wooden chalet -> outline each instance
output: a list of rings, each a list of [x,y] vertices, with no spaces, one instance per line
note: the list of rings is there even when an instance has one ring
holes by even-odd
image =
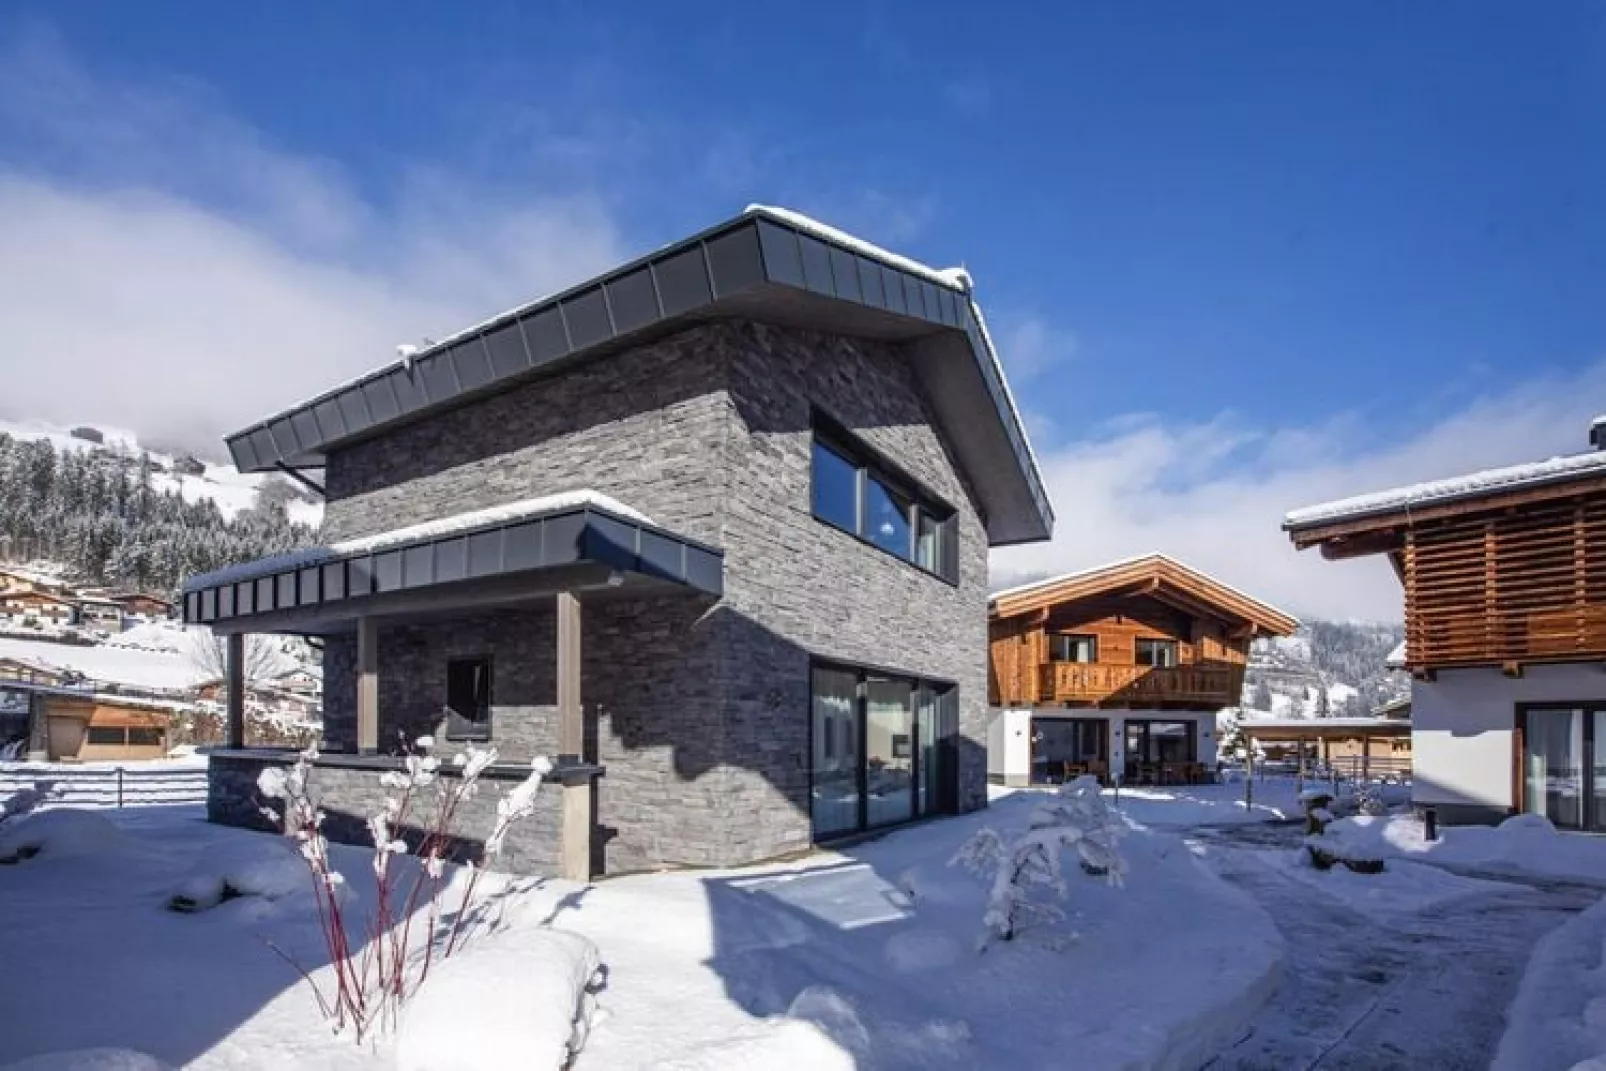
[[[1317,547],[1328,560],[1384,555],[1402,582],[1407,636],[1403,665],[1411,671],[1415,802],[1437,808],[1446,821],[1490,821],[1521,810],[1548,815],[1558,826],[1606,831],[1606,770],[1585,759],[1606,743],[1606,450],[1585,453],[1386,491],[1295,511],[1283,525],[1297,548]],[[1606,446],[1606,425],[1598,420],[1590,440]]]
[[[998,713],[989,742],[990,773],[1005,784],[1052,782],[1083,772],[1135,781],[1195,780],[1204,774],[1205,760],[1212,757],[1215,712],[1238,703],[1251,642],[1256,636],[1287,635],[1298,626],[1293,617],[1164,555],[1151,555],[998,592],[989,604],[989,694]]]

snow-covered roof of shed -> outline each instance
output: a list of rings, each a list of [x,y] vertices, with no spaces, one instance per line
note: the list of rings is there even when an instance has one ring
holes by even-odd
[[[1494,493],[1573,480],[1606,472],[1606,451],[1591,452],[1487,470],[1450,478],[1420,483],[1328,502],[1292,511],[1285,516],[1284,527],[1289,530],[1485,496]]]
[[[1403,728],[1408,731],[1408,726],[1402,719],[1375,717],[1281,718],[1272,717],[1268,718],[1243,718],[1237,724],[1247,732],[1313,730],[1319,731],[1329,729],[1337,731],[1345,729],[1399,731]]]
[[[1402,640],[1399,644],[1392,649],[1385,658],[1385,666],[1390,669],[1400,669],[1406,667],[1406,641]]]
[[[589,488],[584,488],[513,501],[495,506],[460,513],[323,546],[307,548],[256,560],[193,576],[186,580],[184,588],[188,591],[238,582],[341,557],[349,557],[474,529],[508,523],[531,517],[582,507],[595,508],[624,519],[651,526],[654,522],[645,515],[611,497]]]

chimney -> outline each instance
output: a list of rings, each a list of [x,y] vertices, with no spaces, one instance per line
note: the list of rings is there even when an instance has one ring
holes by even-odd
[[[1589,436],[1589,441],[1592,447],[1596,450],[1606,449],[1606,415],[1601,415],[1594,418],[1590,425]]]

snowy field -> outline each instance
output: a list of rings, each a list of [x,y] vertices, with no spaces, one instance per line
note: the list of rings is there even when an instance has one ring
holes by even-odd
[[[1177,835],[1134,828],[1121,842],[1131,870],[1122,889],[1068,866],[1068,918],[977,951],[985,890],[981,880],[947,863],[964,840],[984,824],[1003,830],[1024,825],[1037,795],[1020,792],[980,814],[911,828],[842,853],[818,854],[791,866],[623,877],[587,888],[555,881],[502,880],[458,970],[433,974],[394,1034],[363,1048],[328,1033],[305,986],[265,942],[316,965],[322,945],[309,896],[270,865],[280,839],[208,825],[189,807],[112,812],[110,829],[0,870],[0,947],[27,970],[0,971],[0,1006],[6,1009],[0,1064],[64,1050],[106,1047],[148,1054],[163,1065],[214,1068],[429,1066],[440,1047],[495,1053],[498,1033],[554,1007],[530,987],[559,992],[590,969],[560,934],[581,934],[594,944],[606,975],[578,1068],[943,1068],[1082,1066],[1092,1068],[1195,1067],[1240,1034],[1276,986],[1284,948],[1269,918],[1244,894],[1213,874]],[[269,896],[244,896],[195,915],[162,908],[175,888],[245,862]],[[357,892],[372,887],[369,852],[336,848],[337,863]],[[465,1019],[481,1000],[502,1011],[489,1022]]]

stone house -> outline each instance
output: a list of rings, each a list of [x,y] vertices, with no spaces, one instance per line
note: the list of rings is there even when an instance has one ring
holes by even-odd
[[[329,545],[190,579],[183,616],[229,636],[235,675],[248,631],[314,635],[324,643],[324,749],[316,775],[334,833],[360,839],[383,772],[412,738],[489,742],[500,755],[493,777],[521,778],[536,754],[556,757],[558,790],[542,792],[543,810],[514,835],[500,866],[577,877],[675,865],[735,865],[803,850],[813,843],[986,804],[987,548],[1050,537],[1054,515],[965,273],[935,271],[783,210],[758,208],[566,292],[500,316],[229,437],[239,469],[323,468]],[[230,710],[230,748],[212,758],[211,818],[257,824],[256,774],[285,755],[241,748],[241,711]]]

